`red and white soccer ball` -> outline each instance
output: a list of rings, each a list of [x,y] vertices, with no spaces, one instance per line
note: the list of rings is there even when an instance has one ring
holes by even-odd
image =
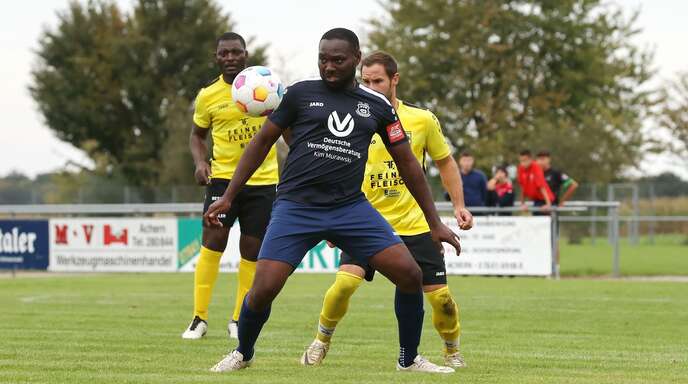
[[[275,72],[268,68],[263,66],[253,66],[245,69],[237,75],[232,85],[232,98],[237,107],[243,112],[251,116],[266,116],[272,112],[279,104],[284,94],[284,88],[279,78]]]

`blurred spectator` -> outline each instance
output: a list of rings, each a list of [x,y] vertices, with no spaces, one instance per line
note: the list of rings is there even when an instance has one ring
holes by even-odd
[[[524,199],[528,198],[531,199],[536,207],[541,207],[542,211],[549,212],[555,197],[547,183],[544,177],[544,173],[542,169],[532,158],[532,153],[528,150],[522,150],[519,157],[518,176],[518,181],[521,188],[521,196],[520,200],[522,209],[527,210]],[[537,212],[533,214],[543,214]]]
[[[496,207],[510,207],[514,205],[515,198],[512,183],[508,176],[508,172],[505,166],[501,166],[496,168],[493,178],[488,181],[487,186],[488,193],[487,196],[487,206]],[[507,216],[512,215],[512,212],[501,212],[496,215]]]
[[[537,163],[543,170],[545,179],[555,197],[553,202],[555,205],[562,206],[572,195],[578,187],[578,183],[563,172],[555,169],[551,167],[551,156],[549,151],[540,151],[537,155]]]
[[[482,207],[486,206],[487,198],[487,179],[484,173],[473,168],[475,160],[471,153],[465,151],[461,153],[459,161],[459,167],[463,184],[464,198],[466,207]]]

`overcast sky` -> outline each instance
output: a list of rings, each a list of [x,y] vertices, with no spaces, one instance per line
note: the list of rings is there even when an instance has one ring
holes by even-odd
[[[16,171],[32,176],[62,167],[69,159],[88,165],[88,160],[80,151],[56,138],[46,126],[27,90],[30,79],[29,72],[36,64],[34,52],[44,27],[56,25],[56,12],[66,9],[69,2],[65,0],[30,0],[6,3],[0,18],[0,39],[4,51],[0,72],[1,91],[0,96],[0,113],[3,117],[3,133],[0,148],[0,176]],[[270,42],[271,65],[286,63],[286,72],[295,78],[316,74],[316,46],[320,35],[329,28],[340,26],[351,28],[361,35],[365,33],[365,20],[383,14],[377,2],[372,0],[325,1],[310,0],[262,0],[259,13],[252,1],[219,1],[231,14],[234,21],[238,23],[238,32],[246,36],[256,36],[260,42]],[[688,36],[688,0],[615,0],[629,12],[640,7],[641,13],[638,24],[644,31],[638,36],[638,44],[655,49],[655,66],[659,72],[659,79],[671,79],[677,71],[688,71],[688,52],[685,48],[685,40]],[[639,172],[654,174],[670,169],[688,179],[688,164],[668,156],[648,158]],[[118,0],[127,9],[131,7],[131,0]]]

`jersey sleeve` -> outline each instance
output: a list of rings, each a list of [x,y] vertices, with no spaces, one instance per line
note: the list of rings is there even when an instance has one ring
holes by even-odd
[[[381,138],[386,147],[393,146],[408,142],[408,138],[398,117],[393,107],[388,104],[381,104],[377,132]]]
[[[427,131],[426,148],[432,160],[437,161],[445,158],[451,154],[451,151],[442,132],[441,126],[437,118],[433,113],[428,111],[427,126]]]
[[[268,117],[268,119],[283,130],[292,126],[296,119],[298,110],[298,87],[296,83],[286,89],[282,99],[279,105]]]
[[[570,177],[565,173],[562,172],[561,174],[562,186],[564,189],[565,190],[569,188],[571,184],[573,184],[575,180]]]
[[[208,111],[204,94],[202,89],[198,94],[195,100],[194,104],[194,108],[193,121],[198,127],[203,128],[209,128],[211,122],[210,115]]]

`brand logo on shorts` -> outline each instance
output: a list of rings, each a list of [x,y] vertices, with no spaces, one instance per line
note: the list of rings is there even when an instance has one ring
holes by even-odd
[[[361,102],[359,101],[357,105],[356,113],[360,116],[362,117],[366,117],[366,118],[371,116],[370,111],[370,107],[368,103]]]
[[[445,274],[446,273],[442,271],[440,272],[436,272],[435,276],[444,276]]]
[[[333,111],[328,118],[328,128],[333,135],[337,137],[345,137],[349,135],[353,130],[354,126],[354,121],[352,116],[348,112],[342,121],[337,112],[338,111]]]
[[[324,107],[324,103],[322,102],[312,101],[311,103],[310,101],[309,107]]]

